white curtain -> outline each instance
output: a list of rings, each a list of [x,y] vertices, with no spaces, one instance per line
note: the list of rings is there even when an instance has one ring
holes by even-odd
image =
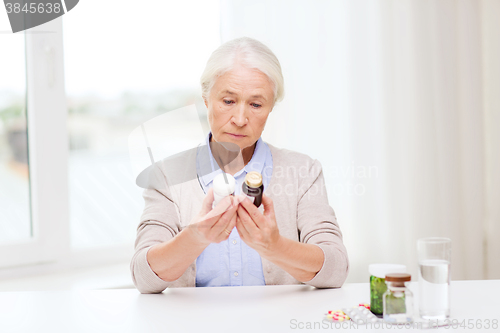
[[[263,135],[264,140],[277,146],[306,153],[322,162],[331,205],[335,209],[350,257],[351,272],[347,282],[367,282],[369,263],[405,263],[416,280],[417,273],[416,239],[427,236],[446,236],[452,239],[452,280],[500,278],[500,175],[500,0],[445,0],[325,1],[277,0],[231,1],[222,0],[221,5],[221,42],[242,36],[253,37],[267,44],[279,57],[285,78],[285,100],[271,113]]]

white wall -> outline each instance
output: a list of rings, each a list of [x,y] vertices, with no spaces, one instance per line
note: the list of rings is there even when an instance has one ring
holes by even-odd
[[[298,1],[222,1],[221,12],[222,42],[244,35],[256,38],[267,44],[280,59],[285,77],[286,99],[272,113],[263,135],[264,139],[278,146],[300,151],[320,160],[323,165],[331,204],[337,214],[351,261],[350,282],[367,282],[369,263],[386,262],[406,264],[415,279],[417,274],[416,239],[426,236],[447,236],[453,242],[452,279],[500,278],[500,273],[493,262],[500,252],[490,231],[498,233],[500,216],[493,202],[498,202],[498,187],[488,185],[499,180],[491,170],[498,165],[498,134],[498,124],[487,120],[498,119],[498,94],[493,93],[498,86],[498,63],[498,43],[500,39],[499,2],[487,1]]]

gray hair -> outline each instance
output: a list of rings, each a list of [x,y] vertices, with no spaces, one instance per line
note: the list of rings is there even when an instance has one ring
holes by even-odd
[[[240,64],[249,69],[256,69],[265,74],[273,85],[274,91],[274,103],[278,102],[282,100],[284,96],[284,81],[279,61],[272,51],[265,45],[259,41],[248,37],[241,37],[227,42],[218,47],[211,55],[202,74],[200,81],[202,90],[202,97],[206,100],[217,78],[232,69],[236,64]]]

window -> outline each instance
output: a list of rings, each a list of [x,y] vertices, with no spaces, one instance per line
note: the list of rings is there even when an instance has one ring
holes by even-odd
[[[220,43],[219,18],[219,1],[156,2],[151,0],[143,1],[139,5],[116,1],[82,1],[71,13],[42,25],[16,34],[0,34],[0,44],[3,50],[0,83],[0,195],[16,201],[15,205],[2,200],[0,213],[16,215],[18,220],[3,216],[0,222],[0,264],[1,268],[37,263],[83,265],[128,258],[132,250],[136,230],[143,207],[142,190],[136,186],[128,151],[128,137],[138,126],[159,115],[192,104],[200,97],[199,78],[210,54]],[[0,29],[6,31],[10,30],[6,15]],[[8,141],[8,130],[13,140]],[[10,169],[14,160],[16,169]],[[119,15],[111,15],[118,9]]]
[[[64,126],[66,120],[62,60],[61,20],[54,20],[25,33],[9,34],[1,34],[2,56],[2,65],[1,85],[1,95],[3,143],[2,154],[3,169],[0,175],[7,181],[2,183],[2,190],[8,201],[1,200],[9,215],[2,219],[2,229],[10,228],[10,236],[2,235],[3,239],[0,243],[0,267],[8,267],[35,263],[54,262],[67,253],[68,218],[67,199],[67,139]],[[8,22],[4,20],[0,22],[3,31],[9,31]]]
[[[26,108],[26,75],[25,40],[24,35],[14,34],[3,34],[0,41],[2,48],[2,59],[0,63],[0,110],[0,244],[6,244],[29,240],[33,236],[30,213],[28,152]]]
[[[79,3],[78,8],[63,18],[66,90],[68,106],[70,226],[72,247],[78,249],[96,248],[121,244],[132,247],[143,206],[142,191],[136,184],[129,155],[128,139],[133,130],[148,120],[172,110],[193,104],[200,95],[199,78],[210,53],[220,44],[219,29],[219,1],[160,2],[149,0],[136,5],[125,5],[120,1],[89,1]],[[119,7],[121,12],[110,21],[110,14]],[[93,17],[90,25],[88,17]]]

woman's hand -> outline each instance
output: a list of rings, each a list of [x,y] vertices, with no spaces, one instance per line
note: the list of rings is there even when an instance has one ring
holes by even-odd
[[[236,226],[241,239],[248,245],[257,251],[259,254],[264,256],[273,252],[278,245],[281,238],[276,221],[274,207],[272,199],[264,194],[262,195],[262,203],[264,207],[264,214],[262,214],[254,204],[244,195],[237,196],[239,199],[240,203],[237,210]]]
[[[188,227],[195,238],[202,244],[219,243],[229,238],[229,236],[236,223],[236,212],[240,200],[241,199],[233,196],[227,196],[220,201],[217,206],[212,209],[212,205],[214,200],[213,188],[210,188],[207,193],[203,201],[201,210],[195,217]]]

